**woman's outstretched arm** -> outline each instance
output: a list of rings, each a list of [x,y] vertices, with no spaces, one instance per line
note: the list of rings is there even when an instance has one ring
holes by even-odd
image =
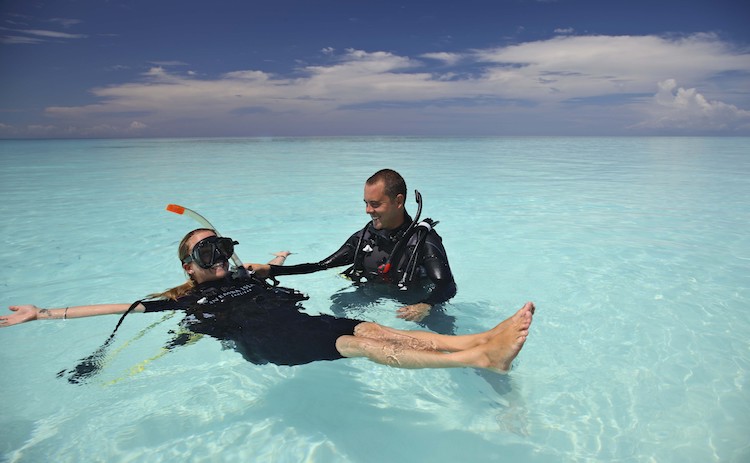
[[[62,308],[40,308],[33,305],[18,305],[9,307],[12,313],[0,317],[0,327],[5,327],[30,321],[48,319],[63,319],[89,317],[91,316],[113,314],[123,314],[130,306],[130,304],[100,304],[96,305],[74,306]],[[138,304],[133,311],[140,312],[144,312],[145,308],[142,304]]]
[[[273,253],[273,255],[277,256],[270,260],[267,264],[280,265],[284,265],[284,263],[287,257],[291,254],[293,254],[289,251],[280,251],[280,252]]]
[[[258,277],[264,278],[268,278],[270,274],[270,265],[283,266],[287,257],[293,253],[289,251],[279,251],[272,254],[276,256],[265,264],[251,263],[247,263],[243,265],[247,270],[255,272]]]

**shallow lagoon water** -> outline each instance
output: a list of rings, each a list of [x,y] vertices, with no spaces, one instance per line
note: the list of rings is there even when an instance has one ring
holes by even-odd
[[[7,461],[302,461],[325,462],[437,461],[507,461],[740,462],[749,461],[750,277],[750,138],[311,138],[303,139],[255,139],[0,141],[0,183],[4,259],[0,305],[27,303],[53,307],[102,302],[129,302],[183,281],[175,251],[180,238],[196,224],[163,209],[173,202],[201,211],[224,234],[239,240],[238,255],[245,261],[266,261],[275,250],[292,249],[289,264],[325,258],[367,220],[362,203],[362,181],[381,167],[396,168],[424,198],[423,216],[437,219],[460,290],[445,309],[455,317],[458,334],[488,329],[530,299],[539,307],[528,342],[509,376],[482,374],[473,370],[395,370],[360,360],[321,362],[296,368],[252,365],[208,337],[161,357],[161,348],[181,316],[131,315],[121,327],[103,373],[92,383],[76,387],[55,376],[104,343],[118,317],[38,322],[0,330],[3,399],[0,403],[0,459]],[[308,313],[331,313],[331,296],[351,289],[333,270],[281,280],[311,296],[304,304]],[[350,315],[404,328],[415,326],[393,316],[398,303],[385,299],[362,305]],[[417,210],[411,193],[408,210]]]

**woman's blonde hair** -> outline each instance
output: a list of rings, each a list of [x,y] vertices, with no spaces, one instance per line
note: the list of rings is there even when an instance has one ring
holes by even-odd
[[[148,298],[157,299],[167,299],[176,300],[192,291],[197,284],[189,277],[185,283],[160,293],[151,294]],[[198,228],[186,234],[179,244],[178,249],[178,257],[181,263],[189,255],[190,251],[188,244],[189,239],[194,235],[199,232],[207,231],[215,233],[215,230],[207,228]]]

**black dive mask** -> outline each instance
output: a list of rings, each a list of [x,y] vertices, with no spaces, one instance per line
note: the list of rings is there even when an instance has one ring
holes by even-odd
[[[210,236],[198,242],[193,248],[192,252],[181,261],[184,263],[194,262],[200,267],[206,269],[210,268],[217,263],[227,261],[234,253],[234,245],[239,243],[230,238],[214,236]]]

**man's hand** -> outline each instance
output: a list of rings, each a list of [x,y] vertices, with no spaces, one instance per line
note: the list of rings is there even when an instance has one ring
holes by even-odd
[[[407,320],[417,322],[421,321],[428,315],[432,305],[425,303],[416,303],[418,304],[409,305],[401,308],[397,310],[397,317]]]

